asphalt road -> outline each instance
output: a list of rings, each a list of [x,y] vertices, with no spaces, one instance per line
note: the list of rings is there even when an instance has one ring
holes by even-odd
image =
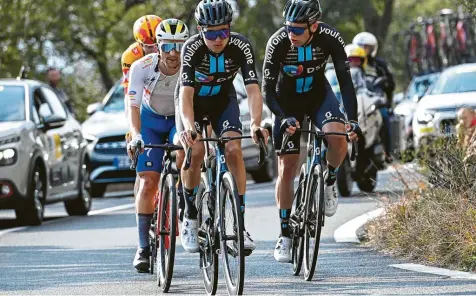
[[[3,232],[16,226],[12,211],[0,211],[0,295],[119,295],[147,295],[156,294],[155,275],[139,274],[133,270],[132,263],[137,240],[135,216],[133,208],[104,213],[98,212],[90,217],[68,217],[61,204],[47,207],[48,222],[39,227],[30,227],[7,233]],[[338,210],[334,217],[327,219],[322,238],[316,274],[312,282],[305,282],[302,276],[292,276],[292,265],[275,262],[272,252],[279,233],[278,214],[274,202],[274,183],[249,185],[247,195],[246,226],[257,244],[257,250],[246,260],[246,271],[245,294],[265,295],[364,294],[437,294],[441,295],[476,294],[476,282],[401,270],[388,266],[404,262],[381,254],[355,244],[336,243],[333,237],[334,231],[341,225],[357,216],[377,208],[380,201],[390,193],[399,194],[403,185],[395,180],[392,171],[379,173],[379,185],[374,195],[361,194],[354,187],[354,196],[350,198],[341,198]],[[173,281],[170,294],[204,294],[198,261],[198,254],[188,254],[178,244]],[[94,199],[94,210],[126,205],[134,202],[130,196]],[[227,294],[221,269],[218,294]]]

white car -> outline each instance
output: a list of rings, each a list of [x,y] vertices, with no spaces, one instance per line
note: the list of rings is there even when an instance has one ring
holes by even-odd
[[[430,88],[426,94],[418,104],[413,120],[414,144],[416,149],[424,145],[430,143],[433,139],[447,135],[454,134],[457,122],[456,115],[459,108],[466,107],[476,108],[476,63],[453,66],[444,70],[439,78]]]

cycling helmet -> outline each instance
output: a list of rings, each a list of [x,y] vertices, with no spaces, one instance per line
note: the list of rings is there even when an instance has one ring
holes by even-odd
[[[161,22],[157,27],[156,32],[156,39],[158,43],[161,40],[172,40],[183,41],[187,40],[189,36],[189,32],[186,25],[183,21],[176,19],[172,18],[170,19],[166,19]]]
[[[371,48],[371,56],[374,57],[376,56],[378,48],[378,42],[375,36],[372,34],[368,32],[361,32],[356,35],[353,39],[352,43],[356,44],[362,47],[366,46],[370,46]]]
[[[364,49],[358,45],[354,44],[347,44],[344,49],[346,53],[348,58],[359,58],[361,62],[361,66],[364,71],[367,64],[367,55]]]
[[[300,23],[311,23],[320,20],[322,15],[322,11],[319,0],[288,0],[286,4],[283,12],[283,16],[285,19],[285,21]]]
[[[154,45],[156,42],[156,36],[155,32],[158,25],[162,20],[161,18],[155,15],[145,15],[136,20],[133,27],[133,34],[135,39],[141,46],[146,45]]]
[[[194,15],[197,22],[200,26],[217,26],[231,23],[233,16],[233,10],[230,4],[225,0],[201,0],[197,6]]]

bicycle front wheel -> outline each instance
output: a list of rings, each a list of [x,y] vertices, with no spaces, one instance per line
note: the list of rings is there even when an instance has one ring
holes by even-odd
[[[208,186],[207,173],[202,173],[200,185],[196,197],[196,204],[198,212],[198,222],[199,226],[198,233],[199,242],[200,266],[205,288],[208,295],[215,295],[217,290],[218,276],[218,261],[217,246],[215,236],[214,222],[215,204],[216,200],[213,195],[214,194]]]
[[[244,232],[243,216],[241,212],[238,191],[233,177],[230,172],[226,172],[223,176],[219,199],[219,223],[220,231],[221,253],[223,262],[224,272],[228,293],[231,295],[241,295],[243,291],[244,281],[245,264],[243,232]]]
[[[170,287],[173,273],[174,266],[175,250],[177,230],[177,208],[175,183],[172,174],[168,174],[164,179],[161,188],[161,198],[159,208],[160,213],[158,215],[159,219],[157,223],[159,232],[158,233],[158,258],[157,267],[158,271],[157,278],[158,285],[164,293],[167,293]]]
[[[304,242],[302,222],[303,221],[305,189],[306,189],[306,164],[303,164],[301,168],[299,179],[298,187],[295,194],[294,199],[295,204],[291,218],[290,224],[291,228],[292,246],[292,251],[293,273],[296,277],[299,275],[301,270],[303,259],[303,252]]]
[[[304,276],[305,280],[310,281],[312,280],[316,267],[320,241],[321,231],[324,224],[324,179],[321,165],[317,164],[314,169],[314,171],[310,181],[305,207],[305,220],[304,243]]]

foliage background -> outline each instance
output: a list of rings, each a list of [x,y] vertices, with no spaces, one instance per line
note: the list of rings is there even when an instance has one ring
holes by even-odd
[[[120,58],[123,51],[133,42],[132,27],[135,20],[145,14],[156,14],[164,18],[176,17],[186,21],[191,31],[196,31],[193,12],[198,0],[41,0],[0,0],[0,72],[3,77],[16,77],[22,64],[27,67],[29,77],[44,80],[44,71],[49,66],[55,66],[63,70],[63,86],[71,98],[80,119],[85,120],[85,108],[89,103],[101,100],[109,88],[121,77]],[[402,32],[419,16],[436,16],[439,10],[446,7],[455,9],[457,4],[464,4],[470,12],[474,12],[475,6],[474,1],[464,0],[428,0],[422,1],[402,0],[322,0],[323,21],[338,29],[346,42],[350,44],[354,35],[364,30],[374,33],[379,41],[379,54],[390,62],[397,79],[397,90],[405,89],[408,79],[404,73],[403,40],[395,33]],[[282,25],[282,9],[286,0],[230,0],[236,9],[236,15],[232,29],[245,35],[252,41],[258,61],[257,66],[260,71],[267,39]]]

